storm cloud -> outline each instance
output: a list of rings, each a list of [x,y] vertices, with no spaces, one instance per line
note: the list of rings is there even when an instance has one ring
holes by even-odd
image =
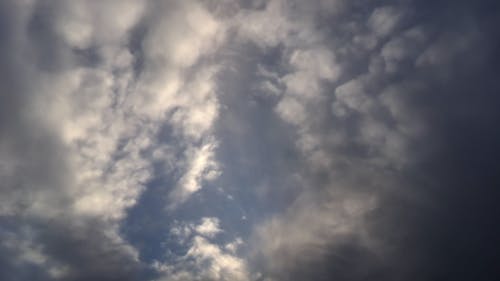
[[[500,62],[500,5],[495,1],[420,1],[272,0],[268,1],[208,0],[139,0],[69,1],[5,0],[0,3],[0,280],[102,280],[167,281],[196,280],[227,281],[336,280],[491,280],[497,277],[499,237],[500,157],[500,90],[498,66]]]

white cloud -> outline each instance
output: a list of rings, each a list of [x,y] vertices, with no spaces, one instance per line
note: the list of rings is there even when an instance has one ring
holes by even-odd
[[[133,79],[133,58],[127,51],[123,38],[142,12],[139,2],[129,1],[119,9],[134,9],[138,11],[126,13],[112,25],[90,14],[84,14],[85,25],[91,25],[92,35],[87,40],[92,40],[93,44],[103,44],[101,51],[104,61],[100,69],[79,67],[61,76],[49,77],[47,81],[47,91],[52,91],[50,101],[60,101],[49,106],[53,110],[52,122],[59,123],[64,119],[62,135],[73,152],[74,170],[78,169],[75,194],[75,209],[78,213],[112,219],[121,219],[126,208],[133,206],[145,183],[151,176],[152,159],[145,159],[140,152],[159,146],[155,138],[164,121],[170,123],[175,131],[189,144],[184,154],[187,165],[186,174],[182,176],[174,193],[179,194],[179,198],[173,198],[176,204],[186,200],[190,194],[200,189],[202,181],[214,179],[219,174],[217,165],[213,159],[216,145],[210,131],[218,113],[218,105],[212,77],[216,71],[213,67],[199,68],[192,81],[186,81],[186,70],[208,51],[218,38],[218,24],[201,6],[193,2],[179,5],[175,11],[176,20],[155,14],[156,10],[147,12],[151,19],[151,31],[145,40],[145,56],[144,73],[137,81]],[[100,42],[100,35],[104,30],[117,36],[121,40]],[[90,5],[84,9],[78,9],[72,6],[66,7],[80,13],[97,8]],[[169,120],[165,113],[173,112]],[[194,144],[205,138],[200,146]],[[160,4],[157,9],[167,8]],[[102,3],[104,9],[109,7]],[[99,28],[92,27],[99,24]]]
[[[294,67],[295,69],[306,72],[311,73],[315,79],[323,79],[331,81],[334,81],[338,78],[340,70],[338,66],[336,65],[333,53],[329,49],[322,47],[317,48],[313,48],[302,50],[295,50],[290,57],[290,65]]]
[[[165,281],[198,280],[239,281],[246,281],[251,280],[250,275],[246,261],[238,257],[235,253],[239,245],[244,244],[240,237],[223,247],[209,241],[212,238],[218,233],[223,231],[219,226],[219,219],[214,217],[206,217],[201,219],[201,223],[195,226],[194,224],[178,224],[174,229],[174,233],[180,233],[179,238],[179,243],[184,244],[188,243],[190,245],[185,255],[172,262],[164,263],[156,261],[151,266],[162,275],[160,280]],[[189,242],[185,240],[193,230],[198,234],[189,238]]]
[[[223,247],[229,252],[235,254],[238,250],[244,243],[242,239],[239,237],[232,242],[228,243]]]
[[[201,5],[196,1],[184,1],[179,3],[167,2],[163,2],[156,4],[150,12],[149,16],[153,19],[152,28],[145,41],[144,46],[147,51],[146,55],[149,63],[158,65],[161,67],[169,66],[183,68],[191,66],[195,63],[200,56],[213,51],[223,38],[223,26]],[[166,12],[170,16],[164,16]]]
[[[69,46],[81,49],[87,48],[94,44],[113,44],[119,41],[125,41],[128,32],[140,18],[144,9],[144,2],[137,0],[128,0],[120,1],[119,5],[114,1],[109,0],[99,1],[90,4],[86,1],[77,0],[69,2],[60,2],[61,5],[57,7],[56,20],[55,28]]]
[[[402,17],[402,13],[394,7],[389,6],[380,7],[375,9],[368,20],[369,27],[371,28],[376,35],[381,36],[386,36],[390,34],[396,27]]]
[[[285,16],[286,3],[284,1],[274,0],[267,3],[265,9],[261,11],[256,11],[252,10],[248,11],[243,11],[239,14],[237,16],[235,21],[240,35],[244,38],[248,38],[261,47],[275,46],[285,38],[292,28]]]
[[[9,152],[15,143],[0,146],[0,155],[12,158],[12,163],[1,162],[0,177],[11,179],[15,184],[18,168],[24,171],[33,166],[35,176],[29,175],[20,184],[23,190],[8,192],[9,198],[1,200],[0,213],[53,221],[70,218],[69,232],[96,225],[99,238],[117,246],[116,255],[137,263],[137,253],[119,233],[120,224],[129,208],[134,206],[154,172],[153,166],[158,162],[186,164],[180,176],[169,170],[165,171],[170,177],[179,179],[172,193],[172,200],[178,205],[202,187],[204,182],[215,179],[221,172],[215,158],[217,140],[212,131],[219,109],[214,80],[219,67],[212,62],[200,62],[201,58],[207,58],[224,39],[224,27],[197,1],[187,1],[174,5],[165,1],[158,5],[135,0],[115,1],[61,1],[41,6],[45,9],[40,17],[51,16],[45,23],[47,30],[54,31],[49,38],[55,62],[50,71],[45,71],[35,57],[39,49],[27,32],[36,5],[18,4],[25,18],[19,21],[18,33],[19,55],[29,86],[24,94],[27,101],[20,115],[27,120],[34,120],[35,127],[49,136],[54,148],[25,157],[15,151]],[[44,267],[53,254],[44,252],[34,239],[33,245],[14,248],[27,261]],[[139,50],[130,50],[134,27],[140,22],[147,25],[147,32]],[[160,128],[169,125],[178,141],[166,149],[159,139]],[[51,179],[44,182],[39,179],[44,170],[40,163],[51,164],[57,160],[61,170],[51,170],[42,177]],[[26,159],[38,162],[34,164],[24,163]],[[71,272],[77,270],[67,263]]]
[[[206,237],[212,238],[216,235],[222,231],[222,230],[219,225],[220,223],[219,219],[214,217],[206,217],[201,219],[201,224],[197,225],[195,229],[197,233]]]
[[[347,82],[336,88],[335,93],[336,100],[334,106],[334,114],[340,116],[344,115],[345,109],[354,110],[358,112],[364,113],[368,113],[373,106],[372,98],[367,95],[366,90],[364,86],[363,79],[358,78]]]
[[[284,97],[279,103],[276,108],[277,113],[285,120],[293,124],[302,124],[306,119],[306,112],[305,105],[301,101],[296,98],[292,97]]]
[[[219,246],[212,244],[202,237],[197,236],[193,240],[193,245],[189,250],[187,255],[194,257],[199,263],[203,263],[208,262],[208,267],[205,274],[214,280],[228,280],[241,281],[249,279],[246,266],[243,260],[223,251]]]
[[[213,142],[203,143],[201,147],[191,147],[186,150],[186,157],[187,167],[183,176],[179,179],[178,184],[170,194],[170,208],[174,208],[188,199],[191,194],[201,189],[204,182],[213,180],[219,176],[221,172],[216,161],[214,159],[216,144]]]

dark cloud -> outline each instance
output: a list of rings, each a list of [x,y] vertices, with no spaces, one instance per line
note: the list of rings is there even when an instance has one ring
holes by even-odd
[[[0,12],[0,279],[45,281],[180,280],[492,280],[496,278],[499,242],[500,156],[500,104],[498,72],[500,61],[500,4],[495,1],[333,1],[225,1],[147,2],[129,0],[96,2],[34,1],[1,1]]]
[[[401,190],[393,190],[387,195],[378,213],[373,214],[375,229],[395,253],[395,260],[391,259],[392,266],[404,271],[404,279],[412,278],[430,280],[446,279],[465,280],[469,279],[488,280],[497,276],[494,264],[497,257],[494,250],[498,245],[499,228],[492,222],[498,219],[497,201],[500,195],[497,189],[500,180],[497,159],[500,134],[494,127],[500,116],[496,109],[499,105],[497,76],[498,50],[498,31],[491,28],[497,24],[498,9],[492,2],[480,1],[474,4],[465,2],[453,3],[440,1],[436,6],[429,4],[432,9],[429,28],[435,33],[438,48],[443,48],[442,60],[404,78],[422,85],[422,89],[409,93],[408,97],[416,110],[422,113],[429,127],[427,135],[415,144],[419,159],[418,164],[409,168],[408,184]],[[407,189],[411,189],[415,196],[407,196]]]
[[[448,278],[460,280],[475,279],[486,280],[495,276],[495,252],[499,228],[492,223],[498,218],[498,166],[496,162],[499,134],[494,124],[499,120],[497,91],[498,33],[496,29],[498,9],[493,2],[481,1],[476,3],[439,1],[430,3],[405,1],[401,3],[382,2],[371,9],[364,7],[368,15],[378,7],[396,4],[396,11],[404,11],[402,21],[391,33],[374,45],[374,49],[347,53],[340,59],[343,64],[361,59],[366,67],[382,56],[382,73],[363,73],[362,67],[351,67],[352,71],[342,74],[346,82],[361,73],[367,90],[375,99],[391,97],[383,92],[396,91],[402,112],[409,120],[393,120],[378,108],[369,109],[372,118],[381,120],[390,126],[405,124],[418,117],[426,129],[406,140],[406,153],[396,156],[407,163],[402,166],[390,161],[388,167],[368,164],[369,174],[362,166],[385,151],[372,150],[373,143],[358,142],[366,112],[359,108],[359,115],[342,120],[321,121],[315,130],[319,138],[326,138],[330,130],[346,130],[348,137],[347,143],[341,146],[335,145],[325,151],[331,157],[345,157],[348,166],[329,166],[325,172],[313,168],[312,177],[308,179],[310,189],[325,189],[343,194],[340,188],[331,186],[339,183],[339,177],[348,182],[344,194],[352,192],[373,193],[379,200],[376,207],[364,215],[363,222],[370,237],[369,242],[355,238],[343,239],[332,236],[327,243],[307,242],[306,249],[289,252],[294,247],[300,249],[301,237],[295,246],[282,243],[272,255],[271,264],[260,264],[279,280],[436,280]],[[313,222],[297,222],[293,215],[281,227],[271,227],[270,236],[283,236],[282,240],[295,239],[291,232],[315,226]],[[421,40],[413,43],[409,37],[400,37],[404,32],[418,26],[424,34]],[[396,54],[396,72],[387,72],[389,60],[383,54],[388,55]],[[348,38],[334,43],[337,48],[353,44]],[[308,262],[310,251],[321,253],[319,259]],[[352,5],[345,18],[356,14],[356,6]],[[318,216],[335,216],[333,209],[330,213],[319,212]],[[296,229],[286,225],[298,223],[304,227]],[[278,268],[272,266],[276,259],[282,259]],[[366,176],[366,181],[353,180]],[[357,238],[358,232],[354,231],[351,236]],[[316,107],[316,114],[321,114],[321,109]],[[319,225],[326,218],[318,218]],[[315,212],[307,207],[305,212]],[[276,230],[283,227],[289,231]]]

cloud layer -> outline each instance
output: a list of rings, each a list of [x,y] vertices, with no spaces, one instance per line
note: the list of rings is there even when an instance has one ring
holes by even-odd
[[[500,151],[498,79],[499,48],[498,5],[493,1],[358,1],[330,0],[300,1],[174,0],[66,1],[7,0],[0,3],[0,280],[214,280],[248,281],[313,280],[494,280],[500,227],[496,227],[500,181],[497,157]]]

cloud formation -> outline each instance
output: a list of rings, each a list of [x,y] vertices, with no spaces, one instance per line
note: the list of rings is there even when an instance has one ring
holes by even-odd
[[[0,280],[244,280],[495,280],[498,206],[500,180],[497,162],[500,137],[495,125],[500,118],[497,78],[499,57],[498,6],[494,1],[416,1],[272,0],[268,1],[206,0],[141,0],[69,1],[8,0],[0,2]]]

